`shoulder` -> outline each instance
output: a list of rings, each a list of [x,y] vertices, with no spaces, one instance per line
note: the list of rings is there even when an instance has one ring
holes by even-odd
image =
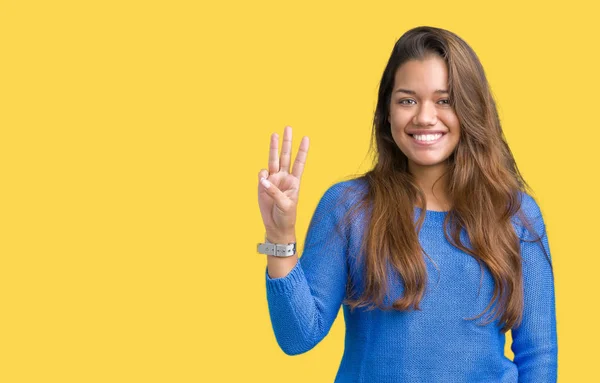
[[[321,198],[321,203],[326,203],[330,204],[334,202],[338,205],[342,205],[347,207],[361,200],[368,191],[368,182],[364,177],[359,177],[337,182],[328,187]]]
[[[528,239],[533,229],[539,235],[543,234],[545,230],[545,226],[541,208],[537,200],[531,195],[523,191],[519,191],[518,196],[519,208],[513,218],[513,222],[522,240],[525,235]]]
[[[525,214],[525,216],[531,219],[534,219],[542,215],[541,209],[538,203],[534,197],[527,193],[522,191],[519,191],[520,206],[520,210]]]
[[[328,187],[321,196],[316,207],[316,216],[328,216],[338,221],[347,213],[351,214],[356,206],[360,206],[359,202],[362,200],[368,188],[368,183],[364,177],[350,179],[336,182]]]

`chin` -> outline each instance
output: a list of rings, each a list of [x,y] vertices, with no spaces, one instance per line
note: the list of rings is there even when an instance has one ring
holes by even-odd
[[[409,160],[415,164],[415,165],[425,167],[431,167],[445,165],[447,160],[447,156],[446,158],[440,159],[422,159],[424,158],[416,159],[411,159]]]

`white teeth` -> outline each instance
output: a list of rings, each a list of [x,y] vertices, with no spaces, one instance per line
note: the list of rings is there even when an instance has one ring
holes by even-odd
[[[437,134],[433,134],[419,135],[413,135],[413,136],[416,140],[423,141],[432,141],[436,140],[442,136],[441,132]]]

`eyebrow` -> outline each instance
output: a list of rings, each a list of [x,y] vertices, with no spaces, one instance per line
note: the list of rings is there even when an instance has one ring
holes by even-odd
[[[416,95],[416,92],[408,89],[407,89],[400,88],[395,91],[394,92],[394,93],[399,92],[408,93],[406,94]],[[442,89],[438,89],[434,91],[434,93],[439,94],[445,94],[450,93],[446,90]]]

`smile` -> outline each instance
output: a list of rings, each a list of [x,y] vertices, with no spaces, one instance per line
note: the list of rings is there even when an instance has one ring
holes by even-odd
[[[423,145],[427,146],[432,145],[440,141],[441,139],[445,134],[439,133],[434,134],[413,135],[409,135],[412,137],[412,141],[416,143],[416,144]]]

